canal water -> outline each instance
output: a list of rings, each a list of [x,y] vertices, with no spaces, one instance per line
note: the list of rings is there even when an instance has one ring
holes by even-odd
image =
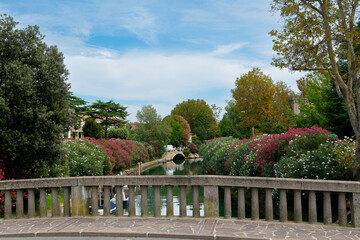
[[[199,172],[199,168],[201,164],[201,159],[192,159],[188,160],[182,159],[178,159],[166,162],[165,164],[150,169],[143,172],[143,175],[197,175]],[[174,186],[173,193],[173,200],[174,216],[180,216],[180,191],[178,186]],[[193,195],[191,187],[187,187],[186,190],[187,216],[192,216],[193,214],[192,204],[193,200],[192,199]],[[162,185],[160,190],[161,206],[161,216],[166,216],[166,187]],[[135,190],[136,192],[135,204],[136,206],[136,215],[141,215],[141,190],[138,185]],[[153,205],[154,193],[153,189],[150,185],[148,188],[148,207],[150,216],[154,214],[153,209]],[[199,190],[200,216],[204,216],[204,190],[203,186],[200,186]],[[124,209],[124,214],[128,215],[127,209]]]

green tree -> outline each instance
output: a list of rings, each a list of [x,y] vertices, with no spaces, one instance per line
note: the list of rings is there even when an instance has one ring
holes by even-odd
[[[354,173],[360,181],[360,104],[357,104],[360,98],[360,55],[355,53],[360,44],[359,32],[356,27],[355,22],[359,16],[358,8],[359,4],[359,0],[323,0],[311,1],[297,0],[291,1],[273,0],[272,8],[280,12],[284,22],[284,27],[282,31],[273,30],[269,33],[274,37],[273,44],[273,50],[277,52],[277,56],[273,60],[274,65],[281,68],[287,68],[298,71],[318,71],[325,75],[330,77],[334,82],[338,96],[344,99],[351,124],[356,136],[356,160],[354,169]],[[343,62],[347,69],[347,73],[342,72],[338,59],[344,59]]]
[[[347,112],[345,103],[337,94],[333,81],[327,77],[318,74],[311,77],[309,75],[306,82],[303,87],[302,95],[306,98],[305,100],[299,99],[299,106],[301,114],[293,116],[295,127],[302,127],[300,128],[310,127],[316,124],[336,134],[341,138],[345,136],[352,136],[354,135]]]
[[[163,120],[169,123],[172,129],[171,135],[170,138],[170,144],[176,147],[180,147],[181,143],[181,141],[184,137],[184,131],[182,126],[179,122],[175,120],[173,116],[168,116]]]
[[[186,119],[181,116],[177,115],[173,115],[170,117],[173,117],[175,121],[179,122],[181,124],[183,131],[183,136],[181,140],[181,142],[183,146],[187,146],[187,144],[190,138],[191,130],[189,123],[186,120]]]
[[[185,118],[189,124],[192,130],[192,132],[199,136],[200,139],[203,140],[217,136],[216,124],[213,112],[209,105],[203,100],[197,99],[198,100],[190,99],[176,105],[174,109],[171,111],[171,115],[179,115]]]
[[[105,132],[105,138],[108,138],[107,134],[109,126],[123,126],[126,122],[125,120],[128,115],[126,108],[118,104],[111,100],[107,102],[103,102],[99,100],[97,100],[97,101],[89,106],[88,115],[95,119],[99,119],[100,120],[100,124],[103,128]]]
[[[0,149],[0,158],[5,162],[5,178],[19,178],[30,170],[30,177],[45,177],[58,175],[56,171],[58,165],[63,165],[61,136],[70,117],[67,99],[69,85],[66,83],[68,72],[64,64],[64,57],[55,46],[48,46],[43,42],[43,38],[37,26],[29,26],[23,29],[16,29],[17,23],[10,16],[0,15],[0,22]]]
[[[95,119],[91,118],[87,118],[83,127],[83,133],[85,137],[90,137],[98,139],[103,138],[104,134],[104,131],[102,127],[99,123],[97,123]]]
[[[111,138],[117,138],[124,139],[128,139],[130,134],[128,129],[126,127],[122,127],[120,128],[111,128],[108,133],[108,137]]]
[[[138,127],[134,133],[136,140],[150,143],[156,145],[158,148],[161,155],[165,150],[165,145],[169,142],[172,130],[172,129],[169,123],[161,120],[161,116],[157,112],[155,108],[151,105],[144,105],[142,109],[137,112]]]
[[[69,93],[67,99],[69,106],[70,111],[71,113],[71,117],[70,122],[68,127],[72,127],[72,128],[76,129],[80,128],[81,121],[83,118],[88,109],[87,102],[84,100],[80,98],[75,96],[72,92],[69,91]]]

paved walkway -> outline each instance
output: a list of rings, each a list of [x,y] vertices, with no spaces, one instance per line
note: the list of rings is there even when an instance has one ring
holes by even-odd
[[[36,219],[10,220],[0,220],[0,238],[11,237],[45,237],[78,237],[91,239],[95,237],[107,237],[111,238],[118,237],[133,239],[156,239],[161,238],[176,239],[247,239],[251,240],[260,239],[265,239],[278,240],[282,239],[321,240],[325,239],[330,240],[335,240],[360,239],[360,229],[345,227],[317,225],[271,222],[260,221],[256,222],[231,219],[181,218],[138,218],[94,217],[76,218],[58,218]]]

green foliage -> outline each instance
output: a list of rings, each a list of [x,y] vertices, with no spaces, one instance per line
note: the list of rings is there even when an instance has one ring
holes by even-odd
[[[188,157],[190,153],[191,153],[189,149],[186,148],[183,150],[183,154],[186,156],[184,157]]]
[[[168,116],[163,120],[169,123],[172,129],[172,130],[169,143],[174,146],[176,147],[180,147],[181,143],[181,141],[184,137],[184,131],[182,125],[171,116]]]
[[[216,123],[215,121],[214,114],[210,106],[203,100],[197,99],[198,100],[190,99],[176,105],[174,109],[171,111],[171,115],[179,115],[185,118],[189,124],[191,128],[193,133],[194,133],[202,140],[204,140],[218,136],[217,135]]]
[[[154,146],[158,156],[160,157],[165,151],[165,146],[169,142],[172,131],[171,125],[165,121],[161,121],[161,116],[157,114],[156,109],[149,105],[145,105],[141,110],[137,112],[137,118],[139,122],[137,126],[138,126],[134,131],[134,137],[137,141],[150,143]]]
[[[38,26],[29,26],[23,29],[16,28],[17,23],[12,18],[1,14],[0,19],[0,127],[0,159],[4,159],[4,164],[6,168],[5,178],[17,178],[25,172],[30,171],[29,177],[45,177],[56,176],[56,166],[63,165],[61,135],[69,122],[70,114],[67,101],[69,85],[66,83],[68,72],[64,64],[64,57],[55,46],[47,46],[43,41],[44,36],[40,32]]]
[[[65,144],[65,153],[68,164],[68,172],[69,176],[100,176],[109,174],[111,169],[111,165],[108,157],[104,151],[99,147],[93,144],[86,140],[82,140],[78,141],[70,141]]]
[[[127,128],[123,127],[121,128],[111,128],[108,132],[108,136],[109,138],[113,138],[128,139],[129,137],[129,130]]]
[[[89,106],[89,110],[88,110],[87,114],[91,116],[92,118],[100,120],[100,124],[103,128],[105,132],[105,138],[108,138],[107,131],[110,126],[122,126],[126,123],[125,119],[128,115],[126,108],[118,104],[111,100],[107,102],[103,102],[99,100],[96,101],[96,102]]]
[[[96,120],[91,118],[87,118],[83,127],[83,133],[85,137],[90,137],[98,139],[102,138],[103,136],[104,131],[100,124],[96,122]]]

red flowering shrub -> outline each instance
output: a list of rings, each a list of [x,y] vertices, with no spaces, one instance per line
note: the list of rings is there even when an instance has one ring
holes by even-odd
[[[123,169],[134,163],[139,162],[145,161],[145,160],[150,158],[148,151],[146,146],[141,143],[135,141],[116,139],[102,139],[86,138],[91,142],[96,145],[100,146],[108,156],[113,168],[115,171]]]
[[[199,151],[195,143],[191,143],[188,145],[188,149],[189,149],[191,153],[195,154],[199,152]]]

